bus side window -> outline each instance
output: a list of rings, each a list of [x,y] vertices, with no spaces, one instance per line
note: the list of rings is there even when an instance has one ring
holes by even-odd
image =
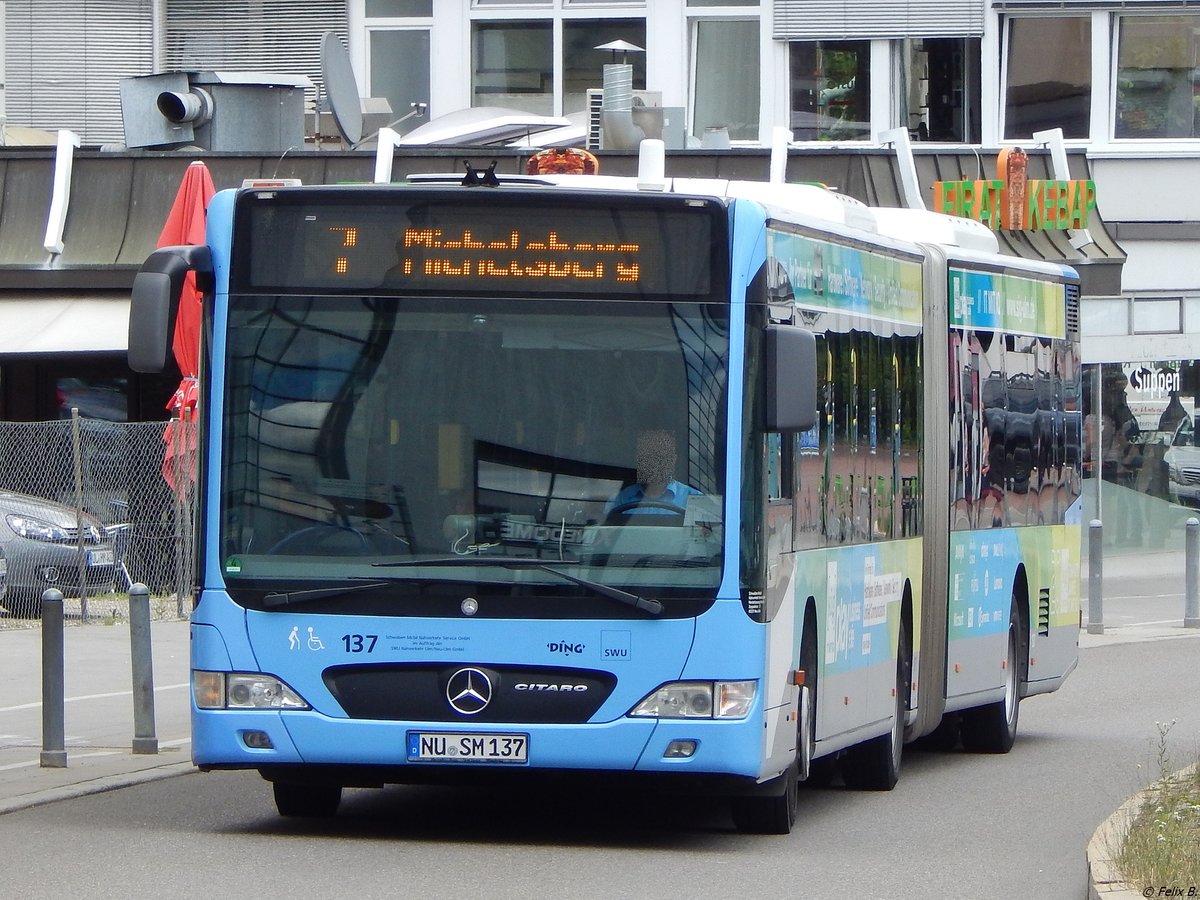
[[[794,456],[795,436],[791,434],[769,433],[766,441],[767,463],[766,467],[768,500],[772,503],[791,499],[795,492]]]
[[[794,543],[794,514],[793,505],[794,483],[793,448],[796,440],[792,433],[769,432],[765,435],[767,502],[765,506],[768,560],[779,560],[780,555],[792,551]]]

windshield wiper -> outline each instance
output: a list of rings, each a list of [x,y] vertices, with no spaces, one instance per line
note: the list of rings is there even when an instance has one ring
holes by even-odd
[[[643,611],[655,616],[661,615],[665,607],[659,600],[641,597],[637,594],[594,581],[575,576],[535,559],[504,557],[482,557],[475,554],[451,557],[422,560],[403,560],[372,564],[378,567],[418,567],[423,565],[438,566],[458,566],[479,565],[518,569],[533,569],[555,575],[589,590],[598,595]]]
[[[644,598],[636,594],[598,582],[577,577],[561,570],[535,561],[518,567],[535,569],[555,575],[588,589],[600,595],[657,616],[663,612],[664,606],[660,601],[650,598]]]
[[[394,582],[364,581],[359,583],[329,587],[267,593],[263,598],[262,604],[266,609],[316,601],[341,596],[347,594],[373,590],[394,585]]]

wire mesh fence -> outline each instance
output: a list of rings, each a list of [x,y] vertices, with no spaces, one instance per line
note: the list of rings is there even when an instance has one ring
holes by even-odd
[[[16,615],[35,615],[46,588],[57,588],[68,598],[78,598],[82,615],[86,616],[88,599],[127,591],[131,583],[146,583],[154,596],[174,596],[180,617],[186,614],[194,571],[193,510],[194,501],[194,427],[185,422],[120,423],[79,417],[51,422],[0,422],[0,547],[4,551],[7,593],[0,604]],[[166,443],[167,429],[175,429],[176,440]]]

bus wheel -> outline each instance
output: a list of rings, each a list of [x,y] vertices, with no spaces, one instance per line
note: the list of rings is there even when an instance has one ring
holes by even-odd
[[[799,771],[798,779],[805,788],[824,788],[829,786],[835,775],[835,757],[831,755],[814,759],[818,687],[815,623],[806,620],[805,636],[802,646],[800,664],[806,675],[800,702],[797,748]]]
[[[341,800],[342,788],[336,785],[313,785],[273,782],[274,797],[278,813],[286,817],[331,817],[336,813]]]
[[[782,792],[770,794],[759,794],[735,797],[732,803],[732,815],[735,826],[740,832],[759,834],[789,834],[796,820],[798,801],[798,789],[797,768],[795,763],[771,783],[762,787],[768,790],[782,786]]]
[[[1005,670],[1004,698],[988,705],[963,712],[960,727],[963,746],[967,751],[981,753],[1007,753],[1013,746],[1017,732],[1021,684],[1024,661],[1020,653],[1021,644],[1019,634],[1020,622],[1015,601],[1010,612]]]
[[[858,790],[891,791],[898,781],[901,765],[911,666],[905,627],[901,624],[897,650],[897,657],[894,712],[892,727],[889,733],[866,741],[847,750],[841,760],[842,777],[847,787]]]

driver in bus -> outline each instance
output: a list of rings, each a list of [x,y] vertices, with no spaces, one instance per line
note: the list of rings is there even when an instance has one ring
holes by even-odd
[[[685,510],[689,496],[700,496],[702,492],[675,479],[674,475],[677,459],[675,440],[672,434],[665,430],[648,430],[639,434],[636,446],[637,481],[623,488],[606,504],[605,515],[633,515],[637,514],[678,515]]]

